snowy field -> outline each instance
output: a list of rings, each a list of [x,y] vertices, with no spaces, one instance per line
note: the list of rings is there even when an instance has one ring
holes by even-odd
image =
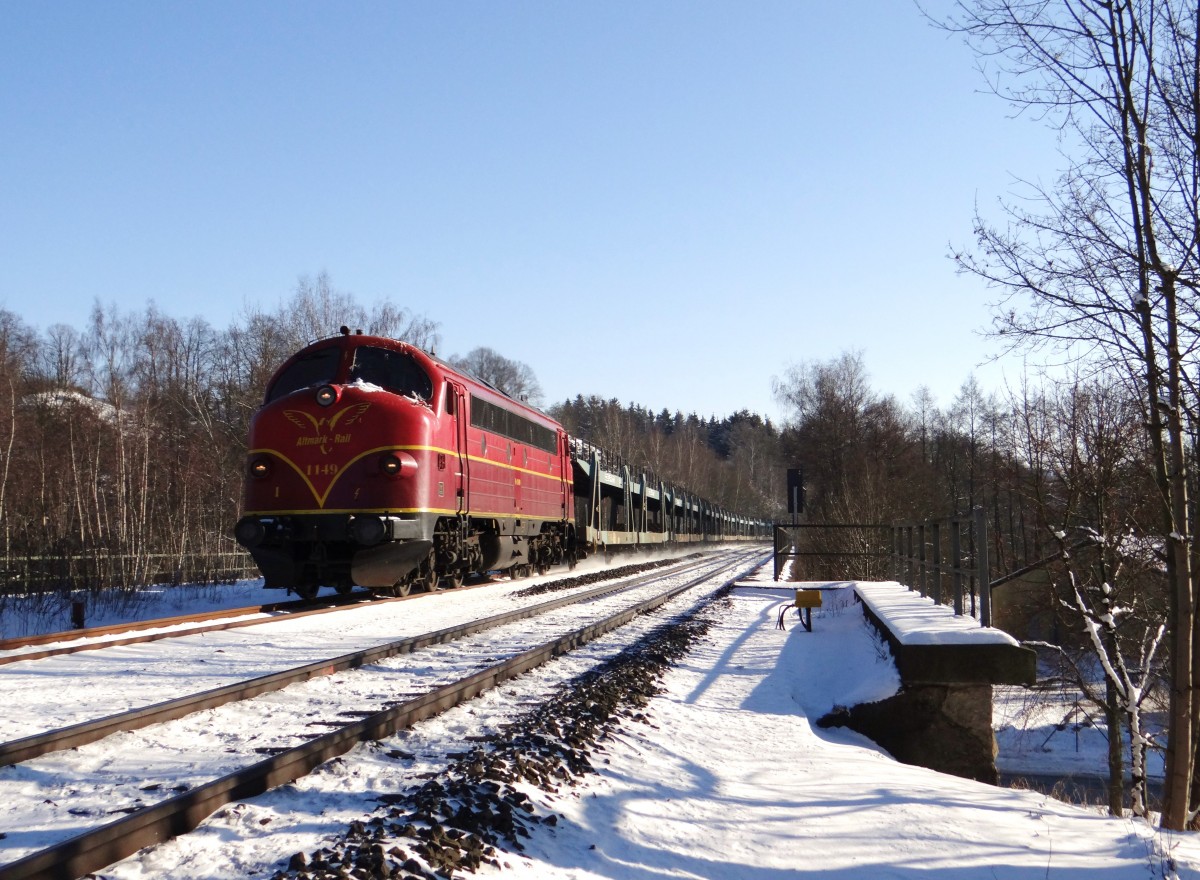
[[[894,666],[847,593],[814,613],[814,632],[805,632],[791,616],[787,631],[776,629],[775,612],[787,594],[770,583],[769,567],[735,589],[730,605],[698,649],[664,679],[665,692],[650,703],[646,723],[628,723],[595,762],[600,772],[577,787],[549,796],[529,792],[543,810],[561,816],[556,828],[539,828],[523,853],[506,855],[507,871],[484,868],[483,875],[582,880],[653,880],[678,877],[771,880],[800,877],[934,880],[1200,878],[1200,842],[1195,835],[1162,835],[1139,821],[1115,819],[1035,793],[996,788],[897,763],[866,739],[847,730],[820,730],[812,723],[829,709],[888,696],[898,685]],[[345,823],[372,810],[379,791],[395,790],[402,780],[385,778],[397,769],[380,757],[393,747],[419,752],[418,741],[456,743],[473,728],[476,709],[468,704],[378,747],[363,746],[304,782],[241,807],[224,809],[196,834],[125,861],[105,878],[270,876],[296,851],[315,848]],[[1023,701],[1020,688],[1001,691],[996,719],[1004,764],[1030,772],[1101,772],[1102,737],[1091,728],[1057,730],[1060,706],[1031,721],[1012,710]],[[524,700],[523,690],[535,693],[548,672],[536,672],[481,701]],[[252,582],[236,586],[230,606],[253,605],[264,591]],[[221,604],[217,588],[203,588],[205,607]],[[176,592],[166,613],[181,614],[188,603]],[[234,841],[244,831],[252,838],[238,853]]]

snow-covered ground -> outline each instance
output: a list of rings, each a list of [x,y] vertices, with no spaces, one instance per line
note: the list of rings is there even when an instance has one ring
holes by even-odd
[[[619,878],[680,877],[725,878],[943,878],[958,880],[1005,878],[1160,878],[1167,857],[1177,860],[1180,877],[1200,877],[1200,844],[1193,835],[1165,839],[1142,823],[1114,819],[1031,793],[992,787],[897,763],[863,738],[846,730],[817,730],[811,723],[833,705],[879,696],[896,685],[891,663],[881,658],[858,610],[843,603],[815,614],[812,634],[794,626],[784,634],[773,627],[778,593],[751,588],[735,591],[733,611],[712,630],[708,641],[666,679],[667,693],[652,702],[647,724],[627,726],[624,737],[611,747],[596,779],[552,806],[566,817],[553,832],[539,832],[520,864],[522,877]]]
[[[701,646],[665,678],[663,693],[649,703],[645,723],[628,722],[596,762],[599,773],[554,796],[536,795],[542,809],[562,816],[556,827],[537,829],[522,854],[505,855],[507,877],[651,880],[670,877],[768,880],[797,877],[975,880],[1053,878],[1109,880],[1169,876],[1172,860],[1180,878],[1200,878],[1200,842],[1194,834],[1165,836],[1141,822],[1117,819],[1029,792],[995,788],[895,762],[865,738],[843,729],[819,730],[813,722],[831,708],[884,697],[898,687],[894,666],[847,592],[814,613],[814,632],[806,632],[791,616],[786,632],[776,629],[776,610],[788,595],[770,582],[769,570],[743,581]],[[478,732],[478,718],[489,705],[525,702],[579,660],[567,657],[564,669],[538,671],[383,744],[361,747],[305,780],[246,805],[224,809],[197,833],[128,860],[104,875],[122,878],[270,876],[295,851],[320,847],[323,838],[426,770],[427,757]],[[1073,731],[1025,735],[1040,742],[1027,756],[1040,759],[1039,772],[1055,773],[1059,758],[1076,754]],[[1096,748],[1094,772],[1102,772],[1103,750]]]

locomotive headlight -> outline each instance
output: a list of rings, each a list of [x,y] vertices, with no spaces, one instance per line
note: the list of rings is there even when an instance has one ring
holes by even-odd
[[[255,458],[250,462],[249,469],[250,476],[259,480],[264,479],[270,475],[271,467],[269,461],[264,458]]]
[[[336,387],[329,385],[324,385],[319,388],[316,393],[316,400],[319,405],[323,407],[327,407],[336,403],[339,397],[339,391]]]
[[[379,460],[380,471],[386,476],[394,478],[406,476],[410,477],[417,472],[418,466],[416,459],[406,451],[397,451],[396,452],[384,454]]]

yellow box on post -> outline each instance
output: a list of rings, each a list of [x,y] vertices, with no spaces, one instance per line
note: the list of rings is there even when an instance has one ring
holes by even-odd
[[[815,589],[796,589],[795,594],[795,606],[798,610],[801,621],[807,631],[812,632],[812,609],[822,607],[822,591]]]
[[[815,589],[796,589],[795,606],[798,608],[818,608],[822,607],[822,591]]]

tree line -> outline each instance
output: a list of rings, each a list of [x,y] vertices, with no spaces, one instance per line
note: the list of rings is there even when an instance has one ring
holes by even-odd
[[[39,333],[10,311],[0,310],[0,569],[12,588],[139,585],[157,580],[220,578],[247,563],[229,532],[238,515],[248,425],[272,372],[295,350],[345,324],[433,349],[439,325],[387,302],[367,309],[323,276],[301,279],[292,295],[275,308],[249,307],[230,328],[217,329],[201,318],[176,318],[149,304],[140,313],[97,304],[83,327],[56,324]],[[650,410],[635,403],[582,395],[548,407],[572,435],[595,444],[640,471],[750,516],[776,520],[783,515],[785,468],[805,467],[810,519],[888,521],[970,509],[987,497],[998,503],[996,452],[985,455],[980,426],[996,415],[983,412],[982,392],[972,382],[945,414],[927,396],[909,408],[873,391],[858,355],[847,354],[826,364],[800,365],[776,382],[776,393],[790,416],[781,424],[746,409],[723,417]],[[529,367],[486,348],[448,359],[518,398],[539,402],[541,388]]]
[[[274,308],[248,307],[229,328],[216,328],[203,319],[169,316],[152,303],[137,312],[97,303],[82,328],[60,323],[38,332],[12,311],[0,310],[0,577],[5,591],[126,588],[157,582],[218,580],[252,573],[249,560],[230,535],[238,516],[249,425],[271,373],[297,349],[346,325],[435,350],[439,327],[433,320],[386,302],[366,308],[323,275],[301,279],[292,295]],[[631,439],[643,435],[638,407],[583,399],[549,408],[574,432],[595,430],[593,440],[667,476],[685,475],[692,491],[751,514],[769,516],[775,503],[773,467],[760,467],[774,452],[779,432],[761,417],[744,412],[723,420],[676,415],[662,422],[677,457],[665,458],[666,444],[643,448]],[[541,388],[530,367],[486,347],[447,360],[519,399],[540,404]]]

